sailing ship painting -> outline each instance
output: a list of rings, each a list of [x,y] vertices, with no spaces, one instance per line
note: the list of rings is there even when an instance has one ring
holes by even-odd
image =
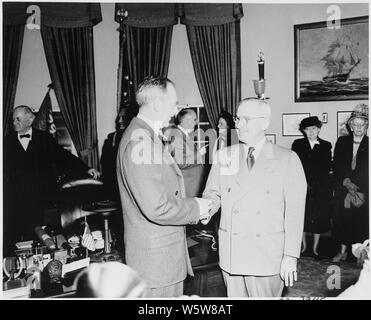
[[[361,60],[355,53],[350,40],[349,37],[341,39],[338,39],[330,45],[327,54],[321,60],[326,61],[324,66],[327,70],[327,76],[323,77],[323,82],[334,82],[332,81],[346,82],[349,78],[351,73],[355,67],[359,64]]]
[[[368,17],[345,19],[340,29],[331,29],[327,28],[325,23],[320,23],[300,25],[295,25],[295,39],[296,51],[295,62],[296,90],[295,101],[349,100],[368,99]]]

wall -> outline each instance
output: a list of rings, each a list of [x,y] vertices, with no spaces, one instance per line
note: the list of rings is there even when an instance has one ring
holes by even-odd
[[[281,113],[286,112],[307,112],[319,116],[324,112],[328,112],[328,124],[323,127],[321,136],[334,144],[336,140],[336,112],[342,110],[351,110],[359,101],[314,102],[294,103],[294,50],[293,25],[326,20],[327,16],[326,9],[328,5],[316,4],[243,4],[244,16],[241,21],[241,32],[242,46],[241,50],[242,66],[242,97],[254,96],[252,80],[258,78],[257,63],[257,54],[262,50],[265,55],[265,76],[267,80],[267,86],[266,93],[270,98],[273,114],[272,123],[269,132],[277,134],[277,143],[290,148],[294,137],[281,137]],[[116,114],[117,96],[117,72],[119,47],[118,40],[117,23],[113,21],[114,3],[101,3],[103,21],[94,28],[94,45],[95,57],[97,117],[99,150],[101,150],[104,140],[109,132],[114,131],[114,121]],[[26,104],[38,109],[46,92],[46,88],[50,81],[40,34],[38,30],[29,30],[26,27],[22,54],[18,86],[14,105]],[[185,26],[181,25],[174,25],[169,72],[169,78],[176,83],[178,94],[179,104],[202,104],[193,69]],[[357,16],[368,15],[368,4],[339,4],[343,18]],[[52,95],[53,108],[58,109],[54,95]]]
[[[242,97],[253,96],[254,92],[252,80],[258,78],[257,55],[262,50],[265,55],[265,64],[266,92],[271,104],[273,117],[269,133],[277,134],[277,143],[287,147],[291,147],[292,142],[296,137],[282,137],[282,124],[281,113],[306,112],[320,117],[323,112],[328,112],[328,123],[322,127],[321,137],[335,144],[337,137],[337,130],[336,126],[337,116],[337,111],[352,110],[359,101],[306,102],[294,103],[294,44],[293,25],[298,24],[325,21],[328,16],[326,12],[328,5],[318,4],[243,4],[244,16],[241,22],[241,28],[242,48],[241,52],[242,60]],[[368,15],[368,4],[339,4],[342,18]]]

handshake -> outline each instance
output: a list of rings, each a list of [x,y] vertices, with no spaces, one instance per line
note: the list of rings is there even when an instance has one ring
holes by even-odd
[[[200,220],[202,224],[207,225],[211,219],[213,215],[217,212],[220,206],[214,201],[210,199],[200,198],[196,198],[199,204],[200,208]]]

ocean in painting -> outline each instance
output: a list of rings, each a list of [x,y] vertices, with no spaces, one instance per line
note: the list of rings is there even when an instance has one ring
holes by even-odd
[[[334,82],[314,81],[300,81],[300,98],[312,98],[339,97],[343,96],[345,97],[363,95],[368,95],[368,78],[360,78],[356,79],[350,79],[345,82],[333,81]]]

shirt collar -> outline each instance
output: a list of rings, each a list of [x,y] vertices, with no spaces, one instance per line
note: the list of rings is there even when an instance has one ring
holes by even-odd
[[[249,145],[245,144],[246,153],[246,155],[250,147],[254,147],[254,149],[253,154],[255,159],[258,158],[259,155],[266,141],[266,139],[264,136],[262,139],[253,145]]]
[[[22,134],[18,133],[17,134],[18,138],[20,138],[20,134],[21,135],[29,134],[30,135],[30,139],[32,139],[32,126],[28,131]]]
[[[141,119],[142,120],[150,126],[153,130],[156,135],[161,135],[162,133],[161,131],[162,125],[160,121],[154,121],[145,116],[142,113],[138,113],[137,118]]]
[[[319,145],[320,144],[318,140],[314,141],[308,140],[312,149],[313,149],[314,145],[318,144]]]
[[[188,138],[188,135],[192,132],[194,131],[190,129],[186,129],[179,125],[177,126]]]

